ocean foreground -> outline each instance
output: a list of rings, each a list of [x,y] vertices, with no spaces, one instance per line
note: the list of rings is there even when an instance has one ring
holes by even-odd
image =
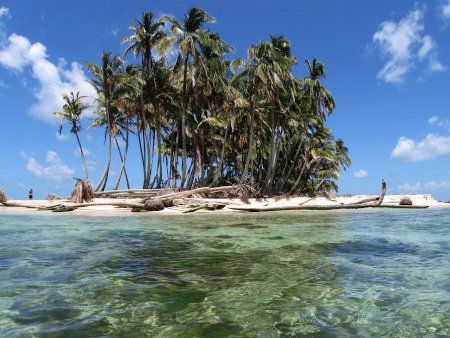
[[[213,213],[199,215],[162,217],[137,213],[135,217],[87,217],[72,213],[52,214],[45,212],[16,215],[2,212],[0,216],[0,251],[2,258],[0,268],[0,336],[17,337],[127,336],[182,337],[360,336],[365,337],[396,336],[450,336],[448,283],[450,252],[450,208],[430,208],[423,210],[411,210],[376,208],[342,211],[243,213],[230,213],[225,217],[218,217]]]
[[[318,197],[312,198],[308,197],[274,198],[249,199],[248,204],[237,198],[217,199],[210,198],[201,200],[203,204],[207,200],[209,204],[220,204],[225,205],[223,209],[211,211],[203,209],[195,210],[195,213],[233,213],[245,211],[248,208],[254,208],[263,210],[269,208],[277,208],[301,206],[311,206],[312,207],[349,205],[370,199],[375,199],[378,195],[351,195],[353,196]],[[83,215],[93,215],[98,216],[105,215],[109,216],[134,214],[130,208],[116,207],[109,204],[112,200],[109,198],[94,198],[92,206],[84,206],[68,212],[72,214]],[[412,194],[408,195],[385,195],[381,207],[395,207],[399,205],[401,199],[406,197],[411,200],[413,206],[420,207],[450,207],[450,203],[437,201],[431,194]],[[63,199],[50,201],[46,200],[9,200],[8,203],[16,205],[14,207],[4,206],[0,206],[0,213],[22,212],[27,213],[35,211],[39,208],[46,208],[60,204],[67,205],[72,205],[72,201]],[[198,198],[183,199],[183,204],[164,208],[164,210],[147,212],[150,215],[172,215],[188,213],[192,213],[192,206],[196,206],[200,203]],[[123,199],[117,198],[113,200],[115,203],[126,202],[133,202],[138,203],[142,199]],[[44,210],[39,210],[39,212],[51,212]],[[240,208],[244,210],[235,210]]]

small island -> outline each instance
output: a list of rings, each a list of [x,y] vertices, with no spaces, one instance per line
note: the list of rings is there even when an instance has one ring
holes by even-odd
[[[336,137],[326,124],[335,107],[334,97],[322,82],[326,77],[324,64],[316,59],[304,61],[306,73],[303,78],[296,76],[299,59],[291,53],[291,43],[286,37],[270,35],[268,40],[252,44],[247,51],[247,58],[233,58],[234,48],[204,25],[216,22],[214,18],[201,8],[191,8],[181,22],[171,16],[156,17],[153,12],[145,12],[129,26],[130,34],[121,40],[126,47],[123,55],[103,51],[99,63],[85,62],[91,76],[89,81],[96,93],[95,98],[71,92],[63,96],[65,104],[53,115],[61,121],[59,132],[68,127],[78,146],[86,178],[76,180],[76,189],[68,199],[49,194],[49,201],[9,201],[3,192],[0,202],[9,207],[25,207],[58,212],[112,207],[137,211],[191,212],[205,210],[240,211],[312,210],[345,209],[394,206],[409,208],[443,205],[429,195],[407,196],[409,203],[401,203],[402,196],[386,196],[386,184],[383,180],[381,196],[356,196],[348,197],[336,195],[340,173],[351,165],[348,150],[343,140]],[[101,177],[92,187],[83,146],[79,136],[86,121],[90,121],[89,128],[102,128],[108,146],[107,160]],[[128,166],[141,167],[142,186],[138,189],[131,187]],[[111,177],[112,153],[115,149],[121,162],[117,177]],[[127,161],[131,152],[137,152],[140,163]],[[119,190],[121,184],[127,188]]]

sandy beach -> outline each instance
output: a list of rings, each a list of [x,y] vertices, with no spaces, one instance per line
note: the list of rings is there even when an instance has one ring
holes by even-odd
[[[227,204],[224,208],[220,210],[210,211],[201,209],[195,212],[195,214],[204,213],[237,213],[246,211],[235,210],[231,208],[236,207],[256,207],[260,208],[269,207],[275,207],[296,206],[300,205],[309,206],[335,206],[351,204],[365,199],[378,197],[375,195],[353,195],[351,196],[337,196],[332,198],[318,197],[313,198],[307,197],[297,197],[277,199],[273,198],[253,199],[249,200],[250,204],[245,203],[239,199],[208,199],[209,203]],[[117,207],[110,205],[111,199],[103,198],[95,198],[93,202],[105,205],[99,205],[82,207],[67,213],[74,215],[110,216],[141,215],[176,215],[183,214],[187,209],[182,206],[175,206],[166,208],[160,211],[156,211],[135,213],[128,208]],[[51,211],[41,211],[37,209],[63,203],[70,204],[69,200],[59,200],[55,201],[41,200],[12,200],[8,201],[25,207],[19,207],[0,206],[0,213],[51,213]],[[381,206],[394,206],[399,205],[400,199],[404,197],[410,198],[414,206],[427,206],[432,208],[439,207],[450,207],[450,203],[438,201],[430,194],[412,194],[408,195],[386,195]],[[113,199],[117,202],[123,201],[134,202],[139,202],[141,199]],[[36,209],[30,208],[31,205]]]

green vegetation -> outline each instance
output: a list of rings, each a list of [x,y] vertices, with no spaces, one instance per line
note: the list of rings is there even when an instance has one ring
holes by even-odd
[[[92,76],[91,82],[98,94],[96,114],[91,127],[104,128],[108,144],[108,158],[103,175],[94,189],[104,191],[108,181],[113,142],[116,146],[122,163],[119,175],[114,185],[116,190],[123,176],[129,186],[126,168],[130,139],[135,138],[138,145],[143,175],[143,188],[181,187],[186,189],[242,183],[250,184],[259,192],[269,194],[278,193],[307,193],[337,190],[336,180],[340,172],[350,165],[347,149],[342,140],[336,139],[324,124],[335,107],[333,96],[321,83],[326,76],[324,65],[317,60],[305,61],[309,72],[303,79],[293,75],[293,67],[297,65],[297,58],[291,54],[290,42],[283,36],[270,36],[269,41],[262,41],[249,47],[247,59],[232,59],[230,54],[235,49],[223,41],[218,34],[204,27],[215,20],[203,10],[192,7],[181,22],[172,17],[163,17],[157,20],[153,13],[145,13],[130,29],[133,33],[122,40],[128,46],[123,56],[103,52],[100,64],[88,62],[87,67]],[[137,64],[126,64],[123,58],[131,52]],[[80,98],[67,98],[68,105]],[[75,127],[72,132],[78,137],[79,128]]]

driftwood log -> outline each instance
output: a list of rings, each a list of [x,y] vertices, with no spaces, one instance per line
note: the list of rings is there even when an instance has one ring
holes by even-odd
[[[383,200],[386,193],[387,185],[386,187],[386,182],[383,178],[382,183],[382,190],[380,195],[377,199],[376,202],[361,204],[361,200],[355,203],[344,204],[331,206],[323,205],[316,206],[300,205],[285,206],[261,207],[232,206],[227,207],[234,210],[246,211],[251,212],[275,211],[294,210],[324,210],[347,209],[358,209],[363,208],[376,207],[380,206]]]
[[[135,208],[144,209],[145,207],[143,203],[131,202],[121,202],[109,201],[107,202],[99,202],[81,203],[59,204],[54,205],[45,207],[40,207],[36,209],[41,210],[46,210],[56,212],[63,212],[72,211],[82,207],[99,206],[112,206],[126,208]],[[22,205],[15,205],[18,206],[24,206]],[[10,206],[15,206],[13,205],[7,205]]]
[[[65,203],[60,203],[42,207],[37,206],[33,202],[27,203],[18,203],[5,201],[0,203],[6,206],[15,207],[22,207],[43,210],[47,210],[55,212],[63,212],[72,211],[82,207],[97,206],[111,206],[134,209],[134,211],[142,210],[153,211],[161,210],[165,207],[172,206],[175,199],[183,199],[195,195],[208,195],[216,193],[232,192],[236,190],[237,186],[227,186],[211,188],[205,187],[182,192],[174,191],[168,191],[163,189],[159,190],[160,196],[151,197],[138,202],[128,201],[119,201],[112,199],[105,202],[79,202],[81,199],[86,200],[90,194],[92,187],[84,185],[89,183],[83,180],[77,180],[76,184],[76,188],[72,195],[73,202]],[[85,195],[86,192],[88,196]]]
[[[427,205],[400,205],[384,204],[386,205],[381,205],[378,207],[387,208],[392,208],[409,209],[422,209],[429,208],[429,206]]]
[[[208,187],[203,187],[191,190],[179,192],[171,193],[164,195],[158,196],[154,198],[162,201],[166,207],[174,206],[173,201],[176,199],[182,199],[187,198],[193,195],[210,195],[216,193],[222,193],[234,191],[239,187],[235,186],[223,186],[221,187],[216,187],[212,188]]]
[[[222,204],[216,204],[206,203],[208,204],[199,205],[195,205],[190,208],[187,210],[183,211],[183,213],[191,213],[200,210],[207,210],[211,211],[223,209],[226,205]]]

